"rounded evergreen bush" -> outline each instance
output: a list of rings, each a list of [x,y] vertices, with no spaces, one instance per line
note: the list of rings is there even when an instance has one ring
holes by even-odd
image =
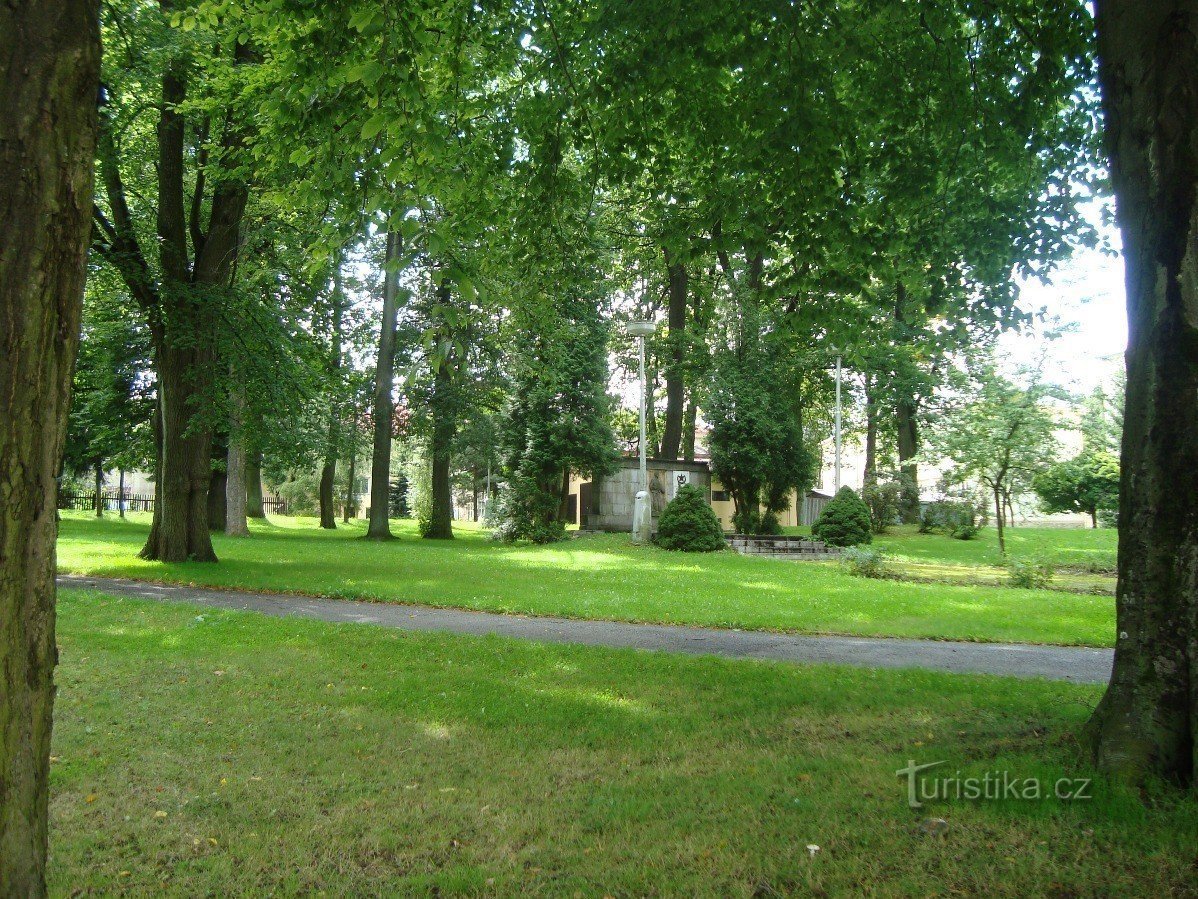
[[[661,548],[690,552],[708,552],[724,548],[725,542],[719,521],[709,504],[704,490],[692,485],[684,485],[679,488],[675,496],[667,505],[660,516],[655,541]]]
[[[841,489],[834,498],[827,503],[812,528],[813,536],[829,545],[842,547],[870,543],[872,539],[871,519],[869,509],[863,500],[850,488],[846,486]]]

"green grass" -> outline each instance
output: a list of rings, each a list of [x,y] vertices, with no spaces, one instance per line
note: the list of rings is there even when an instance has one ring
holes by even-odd
[[[53,895],[263,895],[270,894],[631,896],[636,895],[1179,895],[1192,889],[1198,842],[1198,803],[1164,795],[1146,806],[1100,781],[1090,802],[936,802],[912,811],[896,771],[912,759],[975,775],[1003,769],[1020,778],[1092,777],[1074,738],[1100,693],[1098,688],[970,676],[772,664],[393,631],[217,611],[67,590],[60,593],[58,693],[52,767],[50,883]],[[929,816],[948,820],[948,831],[931,837],[919,827]]]
[[[730,552],[689,555],[630,545],[626,535],[595,535],[545,547],[495,544],[478,531],[459,527],[459,539],[446,542],[419,540],[410,523],[395,523],[402,539],[385,544],[363,541],[360,523],[322,533],[311,519],[274,518],[267,524],[255,522],[251,539],[214,538],[220,564],[143,562],[136,557],[148,529],[147,517],[98,521],[82,513],[64,515],[58,549],[60,570],[85,574],[445,606],[514,613],[816,633],[1104,646],[1113,645],[1114,605],[1112,598],[1047,591],[862,580],[848,575],[832,564],[783,562],[745,557]]]
[[[1118,535],[1116,529],[1044,528],[1006,528],[1005,535],[1008,556],[1015,558],[1041,558],[1058,566],[1101,571],[1114,569]],[[985,528],[972,540],[960,540],[942,535],[919,534],[915,526],[899,526],[873,539],[876,546],[897,557],[973,566],[1000,566],[1003,560],[998,550],[997,533],[994,528]]]

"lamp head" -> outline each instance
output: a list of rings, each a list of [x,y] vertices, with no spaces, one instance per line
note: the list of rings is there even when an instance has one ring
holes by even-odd
[[[647,337],[653,334],[656,329],[656,323],[652,321],[638,321],[634,320],[627,323],[626,328],[626,332],[629,336],[638,337]]]

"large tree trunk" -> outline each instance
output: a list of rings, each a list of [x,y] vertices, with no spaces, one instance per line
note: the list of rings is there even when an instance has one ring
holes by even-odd
[[[670,253],[665,254],[668,276],[668,339],[667,362],[665,371],[666,387],[666,407],[659,455],[666,459],[677,459],[682,436],[685,397],[684,388],[684,377],[686,354],[686,333],[688,282],[688,274],[685,265],[671,261]]]
[[[865,444],[865,453],[863,479],[863,489],[868,490],[877,484],[877,451],[878,417],[877,404],[875,396],[875,380],[872,375],[866,374],[864,384],[866,425]]]
[[[441,361],[434,375],[434,386],[431,407],[433,423],[431,446],[432,506],[430,523],[423,536],[430,539],[453,539],[452,522],[453,512],[451,474],[451,453],[457,425],[456,411],[452,399],[454,373],[452,369],[452,360],[446,359]]]
[[[684,417],[682,436],[682,458],[686,461],[695,461],[697,414],[697,407],[693,399],[688,400]]]
[[[223,532],[226,524],[227,516],[226,494],[227,488],[227,471],[223,468],[210,470],[206,500],[208,524],[209,531]],[[223,458],[227,461],[228,445],[227,440],[222,442],[222,446],[217,447],[217,458]]]
[[[149,537],[140,554],[145,559],[167,562],[216,560],[209,532],[208,488],[211,476],[211,432],[202,427],[190,428],[192,411],[186,398],[191,395],[190,373],[199,370],[195,350],[177,348],[160,343],[157,350],[158,387],[162,424],[158,462],[159,474],[153,520]]]
[[[574,523],[569,516],[570,480],[570,470],[568,466],[563,469],[561,479],[559,493],[559,503],[557,517],[559,521],[568,524]]]
[[[1000,488],[996,486],[992,491],[994,500],[996,516],[997,539],[1000,556],[1005,556],[1005,541],[1004,518],[1003,496]]]
[[[102,463],[97,461],[94,466],[94,511],[95,517],[100,518],[103,516],[104,504],[103,491],[104,475]]]
[[[246,477],[246,436],[244,428],[245,400],[244,391],[234,383],[233,410],[230,426],[229,445],[226,460],[225,511],[225,534],[232,536],[249,536],[246,512],[247,500]]]
[[[336,514],[334,493],[336,470],[336,457],[331,458],[327,457],[321,469],[318,494],[319,500],[319,526],[324,529],[336,529]]]
[[[246,479],[247,499],[246,516],[261,519],[265,518],[263,489],[262,484],[262,452],[256,449],[247,453],[246,468]]]
[[[896,417],[898,454],[903,484],[901,497],[900,512],[903,523],[917,523],[919,519],[919,497],[918,466],[914,460],[918,450],[918,423],[916,417],[916,404],[914,399],[903,397],[896,403],[895,412]]]
[[[397,229],[389,229],[386,238],[384,290],[379,350],[376,369],[373,411],[374,424],[369,521],[366,537],[370,539],[387,540],[392,538],[389,526],[389,506],[393,405],[392,396],[396,329],[397,325],[399,276],[398,263],[402,249],[402,239]]]
[[[343,511],[343,523],[348,523],[351,517],[356,517],[355,488],[356,470],[356,451],[351,445],[347,478],[348,482],[346,489]]]
[[[339,443],[339,415],[340,385],[337,380],[341,364],[342,309],[343,305],[341,259],[339,254],[335,271],[330,310],[331,322],[329,373],[332,386],[325,454],[321,474],[319,488],[320,528],[336,529],[334,489]]]
[[[899,396],[895,406],[895,418],[897,434],[897,446],[902,486],[900,501],[900,518],[906,524],[918,523],[920,516],[918,466],[914,460],[919,448],[918,423],[917,419],[918,403],[914,395],[898,383]],[[906,311],[908,295],[904,282],[897,281],[895,291],[894,323],[897,341],[906,340]]]
[[[1135,783],[1154,775],[1193,786],[1198,752],[1198,502],[1198,161],[1198,7],[1190,0],[1160,0],[1154,4],[1124,0],[1098,0],[1097,11],[1101,84],[1106,121],[1106,138],[1125,257],[1129,336],[1120,497],[1116,651],[1111,683],[1089,726],[1098,765]]]
[[[54,691],[56,484],[66,426],[90,227],[99,63],[98,4],[84,0],[34,0],[0,6],[0,266],[0,496],[0,720],[0,896],[44,896],[49,762]]]

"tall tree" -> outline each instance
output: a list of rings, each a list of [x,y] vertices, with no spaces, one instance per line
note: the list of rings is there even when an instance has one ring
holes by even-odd
[[[228,450],[226,458],[225,505],[224,531],[227,535],[241,537],[249,535],[247,519],[248,494],[246,477],[247,467],[246,403],[244,387],[237,383],[235,370],[231,385]]]
[[[372,454],[370,504],[367,538],[377,540],[392,539],[389,523],[391,451],[394,405],[394,363],[399,302],[401,289],[399,284],[402,239],[397,222],[388,226],[383,266],[384,270],[383,300],[378,353],[376,361],[374,395],[372,411],[374,432]]]
[[[336,476],[336,467],[340,445],[340,386],[337,382],[342,364],[342,340],[344,305],[343,280],[342,271],[343,263],[340,252],[336,259],[330,303],[330,335],[328,371],[332,387],[329,393],[328,431],[319,487],[320,528],[335,529],[334,484]]]
[[[1005,554],[1005,504],[1017,487],[1029,488],[1035,475],[1045,470],[1052,461],[1058,447],[1054,435],[1057,420],[1045,401],[1057,391],[1045,382],[1039,369],[1024,373],[1024,383],[1017,383],[999,373],[990,359],[976,370],[974,391],[955,410],[941,418],[939,430],[935,433],[940,453],[953,462],[954,467],[945,478],[956,483],[977,482],[991,494],[994,503],[999,551]]]
[[[668,358],[665,370],[666,382],[666,407],[659,456],[666,459],[678,459],[682,438],[684,414],[685,366],[687,351],[686,335],[688,287],[688,270],[683,261],[672,258],[667,250],[666,255],[667,269],[668,321]]]
[[[1129,336],[1120,497],[1116,651],[1111,683],[1089,724],[1096,758],[1101,767],[1137,782],[1154,775],[1189,785],[1198,784],[1198,504],[1198,314],[1198,94],[1198,5],[1191,0],[1163,0],[1148,4],[1127,0],[1098,0],[1097,11],[1100,80],[1106,121],[1106,137],[1125,259]]]
[[[0,467],[0,679],[0,896],[44,896],[50,747],[54,691],[56,482],[67,422],[72,369],[77,343],[90,226],[100,57],[97,3],[87,0],[34,0],[0,7],[0,215]]]
[[[159,52],[113,65],[115,69],[145,65],[143,58],[155,61],[159,68],[139,74],[146,80],[129,85],[124,105],[103,118],[98,153],[107,211],[96,205],[97,251],[120,273],[147,320],[153,342],[158,393],[159,443],[155,469],[157,496],[150,534],[140,555],[157,561],[216,561],[209,532],[208,492],[211,475],[212,421],[202,413],[217,366],[215,333],[224,294],[228,291],[238,249],[241,223],[249,193],[244,173],[237,168],[237,154],[244,142],[235,107],[216,118],[211,112],[190,121],[186,109],[190,88],[224,90],[226,103],[234,92],[232,73],[256,58],[248,43],[238,40],[227,59],[197,44],[195,54],[189,54],[175,37],[168,9],[137,8],[130,13],[148,42],[160,42]],[[117,129],[139,119],[146,105],[135,92],[155,81],[161,92],[154,138],[138,142],[134,129]],[[125,170],[140,172],[141,152],[153,153],[155,166],[135,192],[126,188]],[[153,218],[154,256],[143,251],[147,229],[141,220]],[[224,77],[199,77],[196,59],[220,69]],[[140,208],[143,185],[153,196],[148,208]],[[223,513],[215,526],[224,527]]]

